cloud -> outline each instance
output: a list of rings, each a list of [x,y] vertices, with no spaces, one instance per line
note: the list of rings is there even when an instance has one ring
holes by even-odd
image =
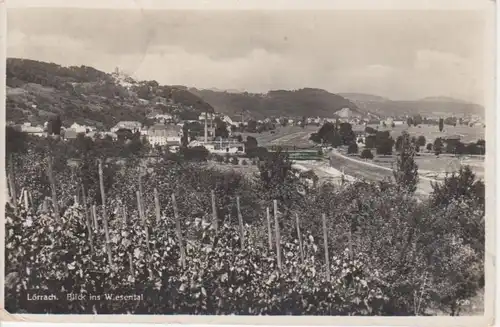
[[[251,92],[264,92],[270,89],[295,89],[305,87],[318,87],[334,92],[358,92],[371,93],[397,99],[409,99],[438,95],[452,96],[474,101],[481,101],[483,86],[482,64],[484,53],[480,40],[484,29],[480,14],[469,12],[460,13],[403,11],[395,13],[387,11],[319,12],[254,12],[250,13],[166,11],[162,12],[49,10],[43,11],[18,10],[9,12],[8,56],[34,59],[66,65],[88,65],[109,72],[117,66],[140,79],[153,79],[166,84],[178,84],[206,88],[246,89]]]

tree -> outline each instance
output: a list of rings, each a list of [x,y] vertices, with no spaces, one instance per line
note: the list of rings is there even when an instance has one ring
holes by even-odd
[[[257,129],[257,122],[254,120],[249,120],[246,127],[246,130],[251,133],[255,133]]]
[[[463,198],[476,201],[484,210],[485,196],[485,186],[484,182],[478,179],[469,166],[462,166],[459,171],[447,176],[442,183],[432,183],[433,190],[431,194],[431,198],[434,204],[440,206],[447,206],[454,200],[459,200]]]
[[[374,135],[370,135],[365,138],[365,147],[369,149],[377,147],[376,146],[376,136]]]
[[[417,140],[417,144],[420,146],[425,146],[426,144],[426,140],[425,136],[421,135],[422,136],[419,136]]]
[[[401,151],[402,144],[403,140],[403,136],[401,135],[399,135],[396,140],[395,144],[395,148],[397,152]]]
[[[245,143],[245,151],[247,154],[249,153],[258,147],[258,143],[255,137],[249,136],[247,136],[247,139]]]
[[[318,144],[322,143],[323,140],[322,139],[318,133],[311,133],[310,136],[309,140],[313,141],[313,142]]]
[[[209,152],[205,147],[201,146],[195,146],[197,147],[189,148],[181,148],[180,153],[186,161],[207,161],[208,157],[210,153]]]
[[[215,137],[220,137],[226,139],[229,137],[229,131],[228,131],[226,123],[219,118],[218,117],[215,121],[216,125],[215,132]]]
[[[357,154],[358,152],[358,145],[355,142],[351,143],[348,147],[348,154]]]
[[[434,142],[433,149],[437,157],[438,156],[442,153],[443,146],[443,142],[441,138],[436,138],[436,140]]]
[[[439,131],[442,132],[444,127],[444,120],[445,119],[441,118],[439,120]]]
[[[410,117],[408,117],[407,120],[407,124],[410,128],[412,124],[413,126],[413,119]]]
[[[423,120],[421,115],[418,114],[416,115],[412,118],[412,122],[414,126],[418,126],[418,125],[422,124]]]
[[[235,156],[233,156],[231,160],[231,164],[236,165],[240,164],[239,163],[239,161],[237,157]]]
[[[432,151],[433,147],[433,144],[432,143],[428,143],[426,147],[427,151]]]
[[[57,116],[49,120],[48,127],[48,134],[51,135],[60,135],[61,133],[62,121],[60,115],[57,115]]]
[[[352,125],[348,123],[341,123],[339,126],[338,132],[340,135],[342,145],[348,145],[354,142],[355,138],[356,138],[355,134],[352,129]]]
[[[409,133],[404,132],[402,135],[402,142],[401,151],[397,161],[396,167],[393,173],[396,183],[400,188],[405,190],[412,194],[416,191],[419,178],[418,173],[418,167],[415,162],[414,158],[415,154],[415,144],[410,141]]]
[[[481,139],[476,142],[478,143],[476,143],[479,149],[479,153],[480,155],[484,155],[485,153],[485,140]]]
[[[376,134],[377,132],[377,130],[369,126],[368,126],[365,128],[365,132],[369,134]]]
[[[361,154],[361,158],[366,159],[373,159],[373,156],[374,158],[372,151],[368,149],[364,149]]]
[[[287,192],[285,183],[288,177],[291,177],[292,164],[287,153],[283,152],[281,148],[278,148],[276,152],[271,152],[265,159],[259,162],[259,176],[260,184],[269,197],[273,199],[284,200],[284,196]]]
[[[243,138],[242,138],[241,134],[238,134],[236,138],[238,142],[243,142]]]
[[[394,145],[394,141],[390,135],[390,131],[378,131],[376,135],[376,148],[377,154],[384,155],[388,155],[392,154],[393,147]]]

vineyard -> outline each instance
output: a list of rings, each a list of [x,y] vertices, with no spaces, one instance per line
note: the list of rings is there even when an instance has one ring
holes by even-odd
[[[49,150],[33,147],[21,153],[10,153],[8,165],[9,202],[6,206],[6,309],[11,313],[191,314],[288,315],[426,315],[436,310],[455,315],[460,314],[461,306],[484,286],[484,205],[471,192],[453,193],[445,203],[434,198],[422,204],[390,182],[377,184],[361,182],[336,187],[327,184],[312,188],[303,185],[290,174],[278,175],[286,168],[272,167],[273,161],[268,162],[268,175],[249,179],[238,174],[209,169],[201,163],[160,160],[146,164],[131,159],[120,165],[101,156],[83,157],[78,166],[69,166],[61,144],[51,144]],[[142,294],[141,300],[113,301],[97,301],[89,296],[99,294],[129,295]],[[35,290],[60,294],[58,301],[28,301],[27,296]],[[84,300],[70,301],[63,295],[69,293],[87,295]]]

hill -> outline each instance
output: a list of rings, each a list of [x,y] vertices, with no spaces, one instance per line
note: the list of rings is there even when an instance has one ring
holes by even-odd
[[[374,95],[358,93],[341,93],[341,95],[354,103],[362,110],[375,113],[382,117],[395,116],[414,115],[419,114],[424,116],[437,115],[477,115],[484,116],[484,107],[476,104],[468,103],[464,101],[448,97],[427,97],[422,99],[410,101],[396,101]]]
[[[342,96],[352,101],[356,101],[375,102],[381,102],[390,101],[390,99],[375,95],[362,93],[338,93],[338,95]]]
[[[24,59],[11,58],[7,60],[7,89],[6,110],[7,120],[17,122],[29,122],[40,124],[48,120],[52,115],[61,115],[64,125],[68,125],[74,122],[93,125],[102,128],[108,128],[123,120],[133,120],[145,122],[148,114],[152,112],[169,112],[198,117],[199,113],[206,111],[213,112],[213,107],[187,90],[179,87],[164,85],[160,85],[155,81],[136,81],[128,76],[121,75],[117,73],[109,74],[87,66],[74,67],[63,67],[56,64]]]
[[[202,90],[191,88],[188,90],[197,95],[216,109],[216,111],[231,115],[239,114],[243,113],[257,119],[276,116],[285,116],[298,117],[303,116],[336,117],[335,113],[342,109],[347,108],[351,111],[353,115],[364,117],[368,116],[367,112],[362,110],[354,103],[339,95],[331,93],[321,89],[307,88],[296,90],[274,90],[264,94],[249,93],[247,92],[239,93],[224,91]]]

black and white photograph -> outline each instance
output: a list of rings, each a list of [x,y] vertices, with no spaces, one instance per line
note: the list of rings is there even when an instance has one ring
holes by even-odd
[[[491,49],[493,40],[492,6],[455,10],[420,9],[292,10],[216,10],[152,8],[16,6],[16,1],[7,1],[6,9],[4,235],[3,307],[8,314],[93,315],[393,316],[484,316],[490,301],[485,294],[495,286],[486,280],[487,240],[493,233],[485,208],[495,199],[485,195],[493,182],[486,143],[494,141],[487,130],[495,128],[494,112]]]

